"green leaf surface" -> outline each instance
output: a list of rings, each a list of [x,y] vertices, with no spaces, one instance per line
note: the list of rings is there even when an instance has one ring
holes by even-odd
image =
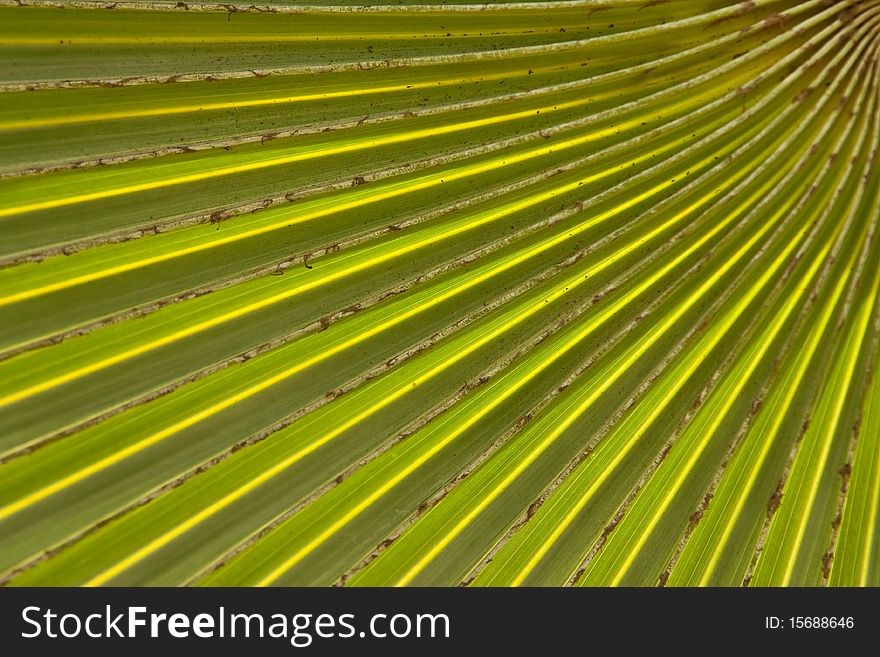
[[[359,3],[279,1],[260,8],[153,2],[0,4],[0,584],[27,585],[863,586],[880,584],[880,231],[880,3],[876,0],[584,0],[363,6]]]

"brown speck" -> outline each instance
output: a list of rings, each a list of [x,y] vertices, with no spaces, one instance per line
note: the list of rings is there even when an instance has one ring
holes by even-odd
[[[772,27],[780,25],[785,22],[786,22],[787,18],[785,15],[779,13],[775,13],[770,16],[766,18],[762,21],[762,26],[766,28]]]
[[[209,224],[216,224],[218,231],[221,222],[228,218],[228,213],[223,210],[219,210],[212,213],[209,218]]]
[[[783,483],[781,480],[768,501],[767,508],[768,515],[772,517],[780,506],[783,495],[782,488],[783,490]]]
[[[807,98],[814,91],[813,87],[808,86],[797,94],[794,98],[792,102],[797,103],[801,102]]]
[[[840,468],[839,473],[843,480],[843,485],[846,486],[848,482],[851,475],[852,468],[850,463],[845,463],[843,467]]]

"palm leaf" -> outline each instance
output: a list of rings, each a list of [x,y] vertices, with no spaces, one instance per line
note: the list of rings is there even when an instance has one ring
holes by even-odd
[[[318,7],[280,0],[266,7],[86,2],[0,5],[0,527],[0,581],[10,585],[863,585],[880,583],[880,389],[874,374],[880,366],[880,176],[875,162],[880,135],[880,2],[849,0],[622,0],[362,7],[342,0]]]

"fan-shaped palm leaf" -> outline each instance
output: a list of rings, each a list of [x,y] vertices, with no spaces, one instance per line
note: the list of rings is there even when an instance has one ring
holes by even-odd
[[[880,366],[880,172],[880,3],[876,0],[627,0],[360,7],[344,1],[319,7],[278,0],[268,7],[73,2],[0,5],[0,573],[7,584],[475,585],[859,585],[880,583],[880,384],[873,374]]]

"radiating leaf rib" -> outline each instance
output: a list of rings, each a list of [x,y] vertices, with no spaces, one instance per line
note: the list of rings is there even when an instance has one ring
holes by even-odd
[[[32,364],[24,368],[20,368],[31,372],[35,371],[35,369]],[[141,327],[142,332],[144,328],[145,327]],[[57,360],[57,355],[56,358]]]
[[[545,240],[537,245],[542,249],[546,249],[546,245],[549,245],[555,242],[559,242],[559,238],[555,238],[550,240]],[[35,479],[33,475],[28,475],[24,477],[24,480],[29,482],[31,486],[34,482],[39,480],[39,478]],[[567,239],[572,235],[577,233],[569,230],[562,233],[560,237]],[[582,230],[587,227],[591,225],[592,222],[587,222],[589,223],[583,225],[579,230]],[[212,399],[216,399],[216,395],[210,395],[209,398]],[[533,253],[540,252],[540,249],[536,252],[534,248],[531,250]],[[66,461],[70,462],[70,458],[68,456]],[[187,420],[187,422],[191,422],[193,420]],[[519,256],[520,260],[523,256]],[[233,402],[236,398],[232,398]],[[294,368],[291,372],[296,370]],[[115,441],[118,439],[112,439]]]
[[[578,88],[565,92],[562,105],[554,105],[541,98],[527,97],[518,102],[532,108],[515,113],[500,114],[491,107],[474,109],[486,118],[467,121],[451,120],[444,114],[423,116],[406,122],[419,121],[430,125],[419,130],[400,131],[395,123],[384,123],[368,127],[376,136],[373,140],[362,136],[363,129],[357,131],[358,138],[349,140],[348,146],[338,135],[331,138],[320,135],[305,138],[316,142],[315,146],[302,146],[292,152],[283,140],[268,150],[262,145],[220,156],[226,163],[219,162],[216,155],[207,159],[205,154],[165,157],[158,163],[150,161],[126,164],[118,168],[111,179],[106,171],[90,169],[52,174],[58,181],[58,199],[22,206],[13,203],[33,195],[34,180],[30,178],[8,181],[7,203],[14,204],[1,211],[12,215],[30,207],[32,211],[47,205],[66,205],[91,198],[108,198],[154,187],[164,187],[194,180],[217,177],[243,171],[275,166],[326,155],[331,152],[370,148],[384,141],[391,143],[415,138],[436,137],[450,131],[466,130],[468,125],[485,121],[504,123],[506,117],[531,118],[531,123],[541,119],[533,128],[553,126],[553,114],[574,103],[576,107],[601,103],[603,94],[601,85],[591,84],[589,96]],[[645,107],[643,120],[652,120],[650,116],[662,112],[656,105],[664,99],[671,99],[671,105],[682,104],[681,90],[696,87],[700,78],[684,81],[674,87],[643,98],[636,107]],[[714,72],[711,77],[719,77],[726,71],[740,71],[740,77],[749,72],[747,63],[769,49],[763,46]],[[66,196],[72,191],[80,192],[84,187],[93,188],[98,184],[107,188],[99,192],[91,192],[86,196]],[[51,193],[44,176],[39,188],[41,200]],[[620,111],[606,111],[596,114],[597,119],[612,117],[617,121]],[[684,104],[699,107],[692,97],[686,96]],[[136,185],[124,186],[125,180],[136,180]],[[211,163],[211,169],[204,169],[206,161]],[[607,95],[615,87],[607,85]],[[544,116],[534,113],[537,109],[544,112]],[[734,78],[729,84],[736,86]]]
[[[266,148],[261,142],[258,146],[247,146],[240,156],[233,153],[222,155],[223,159],[231,158],[234,162],[222,167],[220,162],[212,158],[211,163],[218,163],[207,171],[199,168],[204,166],[205,154],[175,155],[162,158],[162,162],[131,163],[121,167],[114,167],[114,178],[128,179],[137,183],[127,189],[135,189],[145,185],[156,185],[163,181],[149,181],[150,177],[155,177],[157,171],[167,179],[169,168],[172,172],[181,166],[185,175],[177,176],[177,180],[187,180],[194,177],[209,175],[212,179],[225,170],[234,170],[242,166],[255,167],[265,167],[272,162],[279,163],[286,160],[284,146],[277,145],[270,148],[276,153],[275,157],[268,157],[265,152]],[[68,196],[71,188],[79,193],[84,187],[89,188],[96,186],[95,175],[99,176],[97,183],[106,187],[107,183],[100,181],[108,176],[108,171],[102,167],[98,174],[89,169],[74,171],[62,171],[52,175],[41,177],[39,191],[40,204],[63,202],[64,187],[61,188],[62,198],[48,201],[44,198],[50,194],[49,181],[55,178],[59,184],[68,186]],[[198,187],[193,190],[192,183],[172,197],[170,205],[167,193],[154,199],[155,194],[144,197],[145,191],[138,195],[135,208],[144,208],[141,212],[129,218],[127,223],[117,226],[117,231],[144,222],[144,216],[150,216],[150,223],[155,223],[157,214],[163,211],[157,205],[164,202],[164,207],[177,208],[179,212],[189,209],[192,204],[187,205],[186,200],[192,191],[200,191]],[[96,221],[94,215],[96,211],[100,211],[100,221],[106,221],[113,217],[118,225],[122,218],[128,217],[134,210],[125,200],[125,196],[121,197],[116,195],[118,191],[111,188],[100,191],[103,202],[111,205],[95,205],[95,200],[85,206],[86,216],[81,220],[86,221],[93,232]],[[71,226],[75,219],[70,216],[72,210],[65,205],[56,211],[45,210],[37,214],[40,218],[41,225],[45,226],[47,221],[55,228],[53,232],[57,239],[72,239],[76,237],[83,238],[87,236],[79,233],[86,227]],[[46,231],[34,231],[32,222],[16,222],[9,226],[10,230],[22,231],[20,248],[32,248],[45,240]],[[30,178],[8,180],[8,203],[34,196],[28,189]],[[203,191],[215,202],[212,209],[216,209],[218,202],[234,202],[238,199],[223,186],[213,185]],[[767,51],[768,47],[758,42],[753,50],[746,51],[744,58],[739,58],[719,68],[719,72],[742,66],[752,59]],[[268,173],[259,178],[254,178],[255,173],[241,181],[253,185],[260,183],[264,188],[269,182],[262,180]],[[395,123],[385,125],[371,126],[370,130],[384,131],[386,139],[388,130],[394,129],[399,124]],[[761,37],[762,29],[755,33],[748,32],[743,46],[747,47],[755,37]],[[781,35],[783,41],[804,38],[803,34]],[[444,120],[442,116],[427,116],[418,120],[429,120],[435,123]],[[705,67],[705,58],[693,57],[693,61]],[[625,69],[609,73],[608,77],[620,76],[622,72],[629,72]],[[278,194],[288,191],[289,187],[274,190]],[[646,76],[646,82],[653,84],[654,76]],[[370,142],[360,136],[362,131],[357,131],[361,142]],[[690,81],[684,83],[685,89],[696,82]],[[652,68],[643,64],[641,68],[646,72]],[[592,78],[580,82],[580,86],[591,81]],[[321,141],[324,136],[318,135],[313,138]],[[361,120],[364,115],[359,113],[355,116]],[[277,181],[277,174],[269,179]],[[12,212],[12,208],[8,206],[5,211]],[[105,196],[111,192],[115,194],[109,197]],[[636,74],[637,70],[631,70],[631,74]],[[604,77],[599,75],[597,81]],[[303,150],[315,151],[312,148]],[[254,158],[260,160],[253,163]],[[111,203],[115,198],[119,201]],[[92,195],[100,193],[93,191]],[[298,137],[301,142],[303,137]],[[242,157],[246,160],[243,164]],[[181,195],[183,200],[178,200]]]
[[[523,530],[517,533],[509,545],[502,550],[476,580],[475,584],[523,583],[578,517],[605,480],[615,471],[607,468],[603,477],[590,473],[603,450],[610,449],[619,434],[632,441],[650,429],[653,420],[659,416],[681,388],[693,377],[693,372],[701,363],[704,357],[722,337],[722,332],[707,336],[697,358],[682,360],[680,367],[683,371],[673,371],[668,376],[669,386],[656,382],[639,408],[645,410],[640,414],[636,412],[619,424],[590,462],[586,462],[570,476]],[[739,207],[747,207],[751,201],[767,193],[776,186],[773,177]],[[557,551],[553,562],[546,564],[558,572],[556,565],[564,563]],[[567,577],[578,560],[576,555],[567,573],[562,565],[561,577]],[[627,452],[618,448],[614,460],[621,460]],[[582,493],[585,485],[581,481],[590,481],[589,489]],[[581,547],[581,553],[587,548]],[[764,161],[772,161],[772,157]]]
[[[878,491],[880,487],[877,440],[880,436],[878,403],[877,378],[875,374],[878,370],[877,350],[875,345],[875,357],[871,372],[871,387],[862,416],[864,428],[860,428],[856,454],[852,469],[853,473],[840,526],[841,536],[834,556],[829,581],[830,585],[863,586],[876,585],[878,578],[877,574],[876,541],[878,505]]]
[[[15,372],[29,372],[28,376],[34,376],[38,367],[32,362],[25,367],[22,367],[23,363],[15,362],[14,366],[10,368],[13,372],[12,376],[15,377]],[[142,323],[134,328],[141,333],[148,333],[155,341],[155,329],[149,328]],[[63,350],[65,349],[74,350],[75,348],[78,358],[82,352],[82,347],[77,348],[72,344],[66,344],[68,345],[63,345],[57,348]],[[269,279],[265,279],[268,283],[268,284],[277,288],[279,283],[270,279]],[[212,305],[216,305],[216,298],[213,297],[206,300],[206,302],[213,302]],[[118,337],[111,333],[110,338],[118,341]],[[59,361],[57,356],[53,359],[56,364],[64,361]],[[304,272],[301,272],[301,275],[308,275]],[[201,302],[191,302],[189,305]],[[432,236],[431,241],[435,241]],[[252,299],[248,300],[253,303]],[[256,280],[255,283],[260,284]],[[27,355],[24,359],[28,359]],[[652,157],[655,154],[651,153]],[[12,364],[14,360],[9,363]],[[17,393],[20,395],[23,393]]]
[[[645,426],[644,423],[643,426]]]
[[[632,548],[633,539],[637,547],[644,545],[650,535],[649,531],[637,525],[631,533],[627,533],[630,518],[641,520],[640,515],[632,515],[640,509],[638,501],[648,499],[643,508],[646,514],[651,514],[648,527],[653,528],[661,519],[661,513],[665,512],[679,486],[684,482],[685,473],[694,465],[715,432],[699,425],[695,418],[682,438],[678,440],[669,455],[630,509],[626,513],[622,522],[615,530],[608,543],[588,567],[583,580],[587,584],[601,583],[607,577],[614,583],[623,582],[636,556],[636,548]],[[752,349],[757,353],[765,353],[773,343],[773,331],[778,332],[797,301],[797,295],[792,294],[786,307],[780,310],[769,330],[769,335],[765,335]],[[674,486],[663,486],[664,482],[658,475],[664,470],[669,471],[680,463],[675,459],[679,455],[686,460]],[[717,423],[724,412],[713,408],[710,397],[709,405],[700,410]],[[741,372],[731,378],[731,385],[735,388],[745,385],[748,374]],[[729,392],[725,396],[714,397],[719,404],[728,404],[737,398],[737,393]],[[760,357],[747,352],[745,367],[756,367]],[[809,280],[822,262],[822,254],[813,261],[812,268],[805,280]],[[696,446],[686,441],[691,430],[695,440],[699,435],[700,441]],[[622,550],[615,539],[622,541],[629,540],[629,544]],[[829,241],[824,248],[825,253],[831,246]],[[658,550],[655,539],[651,549]],[[653,493],[654,497],[641,497]]]
[[[816,538],[806,536],[808,524],[821,513],[828,517],[827,500],[823,510],[821,497],[828,498],[826,491],[834,490],[831,486],[820,488],[820,479],[836,476],[836,469],[829,470],[828,465],[840,460],[841,453],[848,444],[844,441],[848,436],[851,427],[841,426],[841,418],[846,409],[851,382],[859,380],[856,374],[867,329],[870,324],[876,299],[880,290],[880,275],[874,277],[865,297],[860,300],[844,342],[836,355],[831,380],[834,384],[819,400],[809,429],[803,439],[791,471],[782,492],[783,501],[777,514],[773,517],[767,539],[762,547],[751,583],[755,585],[817,584],[821,579],[822,567],[821,556],[825,546],[818,542],[827,537],[820,532]],[[831,520],[827,519],[827,533],[831,528]]]
[[[56,377],[44,380],[40,385],[22,389],[5,397],[2,403],[9,405],[122,361],[153,350],[274,304],[383,262],[392,260],[422,247],[435,245],[439,240],[480,226],[537,204],[552,200],[606,175],[612,171],[605,171],[555,187],[541,193],[510,202],[475,215],[467,215],[448,226],[426,230],[408,237],[389,240],[389,246],[398,248],[378,249],[372,245],[362,250],[362,256],[347,254],[334,258],[340,264],[335,269],[331,266],[319,270],[329,272],[320,277],[303,270],[282,280],[263,279],[268,285],[258,281],[265,291],[261,300],[254,300],[253,293],[244,305],[230,310],[220,307],[224,312],[158,339],[154,332],[142,326],[136,327],[140,333],[149,335],[148,341],[141,346],[78,368]],[[216,296],[205,298],[209,309],[218,306]],[[20,365],[11,360],[11,370],[21,372]],[[25,375],[35,379],[36,372],[30,367]],[[289,286],[290,279],[304,281],[298,286]],[[559,237],[555,241],[577,235],[576,231]],[[546,246],[556,243],[551,240]],[[81,352],[75,355],[81,358]]]
[[[29,476],[28,475],[27,479],[30,480],[33,478]]]
[[[403,571],[403,575],[396,583],[401,584],[408,584],[454,539],[456,535],[499,495],[505,490],[540,453],[549,447],[551,442],[566,429],[568,424],[595,402],[604,391],[603,386],[609,385],[615,375],[608,378],[601,377],[602,386],[581,402],[572,415],[562,422],[558,420],[552,424],[553,430],[546,434],[527,457],[515,460],[515,465],[505,479],[498,483],[496,487],[482,497],[479,504],[473,505],[473,492],[467,500],[467,515],[436,543],[409,570]],[[649,336],[645,337],[632,356],[621,364],[616,372],[617,377],[631,367],[635,359],[651,346],[653,340],[657,340],[680,315],[687,310],[688,304],[697,302],[700,295],[695,294]],[[397,571],[406,564],[406,560],[399,554],[395,555],[395,550],[406,550],[406,535],[387,553],[390,565]],[[462,498],[466,498],[468,490],[472,484],[478,491],[483,485],[477,472],[460,489]],[[711,278],[707,282],[707,288],[731,266],[736,263],[737,259],[731,259]],[[759,230],[740,252],[746,252],[764,233]],[[742,300],[740,308],[745,308],[760,288],[759,286]],[[441,510],[446,507],[439,505],[436,511],[437,517],[448,523],[449,519],[443,518]],[[766,283],[775,268],[770,267],[761,283]],[[381,560],[377,560],[371,569],[375,568],[381,572]],[[780,265],[788,254],[785,250],[777,261]],[[452,494],[447,500],[443,504],[451,504]],[[362,581],[371,582],[365,573]],[[418,528],[426,525],[417,525],[413,532],[418,532]],[[627,452],[618,452],[618,459]],[[422,522],[428,523],[429,514]],[[790,248],[796,245],[792,241]],[[536,429],[540,437],[540,429]]]
[[[878,486],[876,371],[880,262],[877,247],[880,3],[875,0],[667,0],[589,0],[363,7],[343,0],[320,6],[282,0],[263,10],[159,2],[61,5],[0,6],[0,434],[0,583],[12,585],[328,585],[611,585],[868,584],[876,580]]]
[[[646,287],[641,288],[642,289],[646,289],[647,286],[648,288],[652,284],[652,280],[650,278],[646,283]],[[664,268],[665,269],[660,271],[661,276],[667,268]],[[698,243],[691,248],[695,248],[699,246],[699,243]],[[687,213],[683,213],[685,217]],[[632,292],[635,293],[635,292],[636,291]]]
[[[90,158],[123,154],[127,157],[143,157],[144,149],[160,147],[172,139],[185,144],[202,145],[208,140],[226,139],[260,141],[290,133],[290,114],[286,105],[296,101],[297,131],[340,122],[376,121],[399,112],[400,105],[416,106],[416,112],[437,111],[455,100],[473,103],[477,99],[491,100],[515,92],[528,92],[551,84],[596,82],[633,75],[678,61],[680,65],[669,70],[672,78],[711,69],[711,58],[725,52],[735,40],[744,50],[757,45],[767,29],[749,29],[762,12],[757,9],[753,18],[749,13],[736,19],[746,31],[745,36],[727,31],[722,22],[703,28],[708,39],[682,51],[672,48],[664,33],[647,38],[651,44],[641,45],[644,38],[615,42],[611,58],[607,47],[592,46],[501,57],[485,57],[468,62],[468,77],[463,77],[457,63],[423,64],[417,80],[407,70],[416,62],[409,60],[406,67],[332,71],[313,78],[309,93],[303,95],[297,83],[301,77],[291,73],[249,73],[244,77],[176,85],[134,85],[110,89],[101,88],[51,89],[7,94],[7,101],[0,111],[0,130],[7,131],[0,152],[10,163],[22,157],[21,146],[27,144],[27,160],[38,165],[75,159],[88,162]],[[65,126],[95,119],[100,115],[108,120],[98,132],[86,125],[72,134]],[[102,108],[103,113],[71,114],[72,93],[80,104]],[[643,87],[667,82],[659,76],[642,76]],[[645,46],[662,55],[650,62],[642,61]],[[327,98],[346,97],[345,107],[328,107]],[[196,116],[180,115],[178,111],[198,109]],[[119,136],[123,136],[129,148],[120,150]],[[800,5],[787,11],[804,11]],[[634,66],[620,66],[629,59]],[[389,91],[404,86],[401,92]],[[590,78],[583,78],[585,68]]]
[[[553,296],[568,292],[585,281],[583,274],[578,274],[573,277],[558,284],[554,293],[549,296],[544,295],[537,298],[537,302],[529,309],[515,308],[511,315],[511,319],[502,325],[505,329],[514,324],[527,318],[530,314],[543,307]],[[590,268],[591,276],[606,268],[641,244],[650,241],[652,235],[662,233],[666,228],[665,224],[650,231],[647,235],[641,235],[626,248],[622,249]],[[543,240],[529,250],[533,253],[539,252],[556,242],[566,240],[575,235],[610,217],[619,212],[621,208],[614,208],[614,213],[608,212],[605,217],[600,216],[577,227],[568,229],[555,238]],[[502,263],[502,267],[508,267],[516,261],[521,261],[531,254],[527,251],[518,254],[514,251],[513,257]],[[475,276],[473,272],[464,282],[467,286],[479,282],[480,276],[484,277],[493,270],[489,269],[485,274]],[[22,479],[32,486],[35,481],[33,474],[23,475]],[[152,442],[159,438],[164,438],[163,434],[155,434],[144,440]],[[281,373],[285,376],[291,376],[301,365]],[[221,403],[228,404],[240,401],[241,396],[237,398],[231,398]],[[462,351],[460,347],[456,347],[455,352],[461,356],[466,355],[467,351]],[[667,224],[673,224],[681,219],[681,213]],[[185,422],[190,423],[200,419],[196,416],[188,418]],[[327,352],[322,352],[318,357],[325,358]],[[356,339],[360,339],[365,334],[359,332]],[[448,356],[443,362],[449,364]],[[265,380],[260,386],[267,385]],[[396,312],[394,317],[400,317]],[[475,348],[473,344],[468,349]],[[403,392],[409,389],[405,387]]]
[[[826,300],[796,358],[790,359],[777,387],[766,401],[723,478],[708,510],[672,572],[668,581],[670,585],[697,584],[704,585],[721,583],[731,585],[742,583],[751,556],[730,541],[734,531],[742,531],[749,538],[740,540],[743,544],[755,543],[765,515],[766,502],[779,478],[784,456],[791,448],[791,442],[801,430],[802,415],[791,411],[797,396],[809,398],[808,373],[823,369],[822,357],[813,359],[822,341],[827,346],[835,336],[828,328],[833,313],[840,310],[838,304],[845,287],[850,281],[846,275],[840,275],[835,282],[833,292]],[[875,114],[873,106],[877,98],[869,98],[869,106],[865,117]],[[780,440],[778,433],[786,423],[788,440]],[[876,137],[878,133],[876,124],[871,131]],[[857,107],[865,98],[859,95]],[[865,245],[866,250],[872,245],[869,239]]]

